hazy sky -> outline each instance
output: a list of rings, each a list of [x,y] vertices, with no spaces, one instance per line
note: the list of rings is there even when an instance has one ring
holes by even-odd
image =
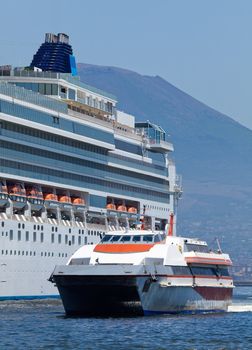
[[[44,40],[44,32],[64,32],[68,34],[78,62],[116,66],[130,69],[146,75],[158,75],[206,104],[232,117],[248,127],[252,128],[252,0],[87,0],[9,0],[1,2],[0,13],[0,64],[26,65],[30,63],[33,55]]]

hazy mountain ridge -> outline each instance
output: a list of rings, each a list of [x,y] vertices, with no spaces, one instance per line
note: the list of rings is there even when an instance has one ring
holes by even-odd
[[[79,72],[83,81],[118,96],[118,108],[135,115],[138,120],[150,120],[159,124],[171,135],[171,140],[175,146],[175,151],[174,155],[177,161],[178,170],[189,180],[194,179],[198,171],[198,180],[225,181],[228,177],[231,184],[238,184],[242,181],[252,184],[252,179],[248,174],[252,169],[252,165],[246,161],[252,152],[252,131],[244,127],[232,119],[218,112],[193,98],[158,76],[154,77],[145,76],[120,68],[96,66],[84,64],[78,64]],[[234,169],[235,163],[240,167],[240,171]]]
[[[179,229],[186,233],[193,233],[197,236],[208,239],[214,235],[224,238],[224,246],[231,250],[239,263],[250,258],[252,263],[250,250],[252,245],[252,236],[248,228],[252,226],[251,212],[252,208],[252,163],[251,159],[252,149],[252,131],[227,116],[200,102],[177,88],[159,76],[144,76],[122,68],[97,66],[86,64],[79,64],[78,67],[81,80],[89,84],[111,93],[118,98],[118,108],[136,116],[137,120],[150,120],[162,126],[170,135],[169,140],[174,143],[175,149],[174,156],[178,172],[182,174],[183,179],[184,195],[180,203],[179,218]],[[237,246],[237,234],[241,234],[244,241],[240,240],[238,249]],[[227,232],[231,232],[229,241],[227,239]]]

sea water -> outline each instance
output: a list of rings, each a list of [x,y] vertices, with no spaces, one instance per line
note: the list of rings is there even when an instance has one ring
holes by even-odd
[[[5,349],[105,349],[113,350],[124,349],[158,349],[199,350],[203,349],[212,350],[252,350],[252,287],[240,287],[235,289],[234,294],[233,304],[227,313],[184,316],[158,316],[123,318],[69,318],[65,317],[63,308],[60,300],[0,302],[0,350]]]

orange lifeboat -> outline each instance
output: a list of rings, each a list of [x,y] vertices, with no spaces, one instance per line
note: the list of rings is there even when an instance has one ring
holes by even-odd
[[[72,204],[75,205],[85,205],[85,200],[83,198],[79,197],[70,198],[72,199]]]
[[[44,195],[44,200],[49,201],[58,201],[58,199],[57,195],[56,195],[52,193],[48,193]]]
[[[17,183],[11,186],[9,186],[9,194],[12,194],[24,196],[26,195],[25,191],[21,186],[21,185]]]
[[[106,208],[110,210],[116,210],[116,208],[115,204],[111,203],[110,203],[106,205]]]
[[[43,199],[42,193],[38,188],[34,186],[35,187],[31,187],[27,188],[26,192],[28,197],[35,198]]]
[[[59,197],[59,202],[64,203],[71,203],[71,198],[69,196],[65,195]]]
[[[129,207],[128,210],[129,213],[132,213],[136,214],[137,212],[137,208],[133,207]]]
[[[117,206],[117,210],[120,211],[126,211],[127,213],[127,209],[126,206],[122,205],[118,205],[120,206]]]

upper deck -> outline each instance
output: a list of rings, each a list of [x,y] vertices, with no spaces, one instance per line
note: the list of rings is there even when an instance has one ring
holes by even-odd
[[[116,100],[115,96],[81,82],[79,77],[74,77],[70,74],[53,72],[37,71],[29,69],[12,69],[11,66],[0,67],[0,82],[7,82],[8,84],[1,84],[0,92],[17,99],[21,98],[24,101],[31,103],[37,104],[46,108],[53,109],[59,113],[66,114],[72,118],[84,122],[91,122],[94,126],[101,127],[115,134],[138,143],[144,143],[144,148],[160,153],[164,153],[173,151],[173,145],[165,140],[165,132],[159,127],[152,124],[150,125],[155,128],[155,134],[150,134],[148,129],[144,123],[135,123],[135,119],[125,118],[121,118],[120,112],[116,108]],[[15,88],[10,86],[15,84]]]

